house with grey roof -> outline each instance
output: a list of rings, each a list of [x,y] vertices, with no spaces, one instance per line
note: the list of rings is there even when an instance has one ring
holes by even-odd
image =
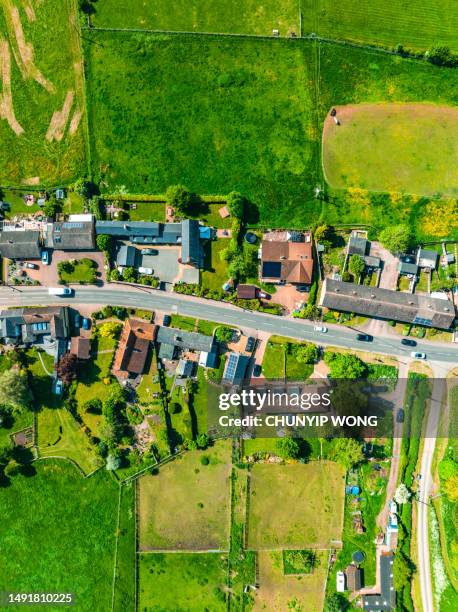
[[[320,306],[333,310],[414,324],[442,329],[448,329],[453,325],[455,318],[455,308],[453,303],[447,299],[442,299],[421,294],[412,294],[350,283],[327,278],[323,284],[320,299]]]
[[[233,385],[237,386],[241,385],[244,381],[250,360],[250,357],[242,354],[233,352],[233,353],[228,354],[222,379],[222,384],[229,385]]]
[[[433,250],[427,249],[419,248],[417,252],[417,265],[421,268],[428,268],[432,270],[435,270],[437,266],[439,256],[438,252]]]
[[[70,251],[86,251],[95,249],[95,234],[93,221],[69,221],[49,223],[47,228],[46,237],[46,246],[55,250]]]
[[[209,336],[194,332],[189,332],[169,327],[159,327],[156,338],[156,342],[159,346],[158,354],[159,358],[167,360],[173,360],[177,358],[181,351],[189,351],[201,353],[217,354],[218,346],[213,336]]]
[[[0,256],[13,260],[20,259],[41,259],[41,234],[39,230],[32,230],[21,228],[16,229],[4,229],[0,233]]]
[[[407,276],[417,276],[419,272],[419,269],[417,264],[413,262],[401,259],[398,264],[398,271],[400,275]]]
[[[62,306],[60,307],[26,308],[20,308],[0,311],[0,337],[7,344],[19,345],[38,344],[48,341],[66,341],[70,336],[70,328],[68,307]]]
[[[348,254],[351,255],[355,254],[363,257],[369,254],[370,247],[370,243],[367,239],[363,238],[357,233],[352,233],[350,236],[348,246]]]
[[[181,263],[197,267],[203,267],[203,252],[201,238],[206,235],[201,233],[201,227],[198,220],[186,219],[181,222],[171,223],[116,221],[96,221],[95,230],[97,235],[106,234],[118,239],[128,240],[135,245],[181,245]]]
[[[394,586],[394,572],[393,574],[394,559],[392,553],[382,553],[380,557],[380,594],[363,595],[363,610],[370,612],[382,612],[394,610],[396,606],[396,594]]]

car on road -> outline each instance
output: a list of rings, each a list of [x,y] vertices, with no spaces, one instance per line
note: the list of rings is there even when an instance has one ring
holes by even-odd
[[[358,333],[356,336],[357,341],[368,342],[372,342],[374,337],[368,334],[364,334]]]
[[[138,269],[138,271],[140,274],[151,275],[153,274],[153,270],[152,268],[140,266]]]
[[[405,414],[403,409],[399,409],[396,416],[396,420],[398,423],[402,423],[404,422]]]
[[[171,316],[166,314],[163,318],[163,326],[168,327],[170,326],[171,322]]]
[[[411,352],[411,357],[415,359],[426,359],[426,354],[422,352]]]
[[[48,294],[51,295],[63,297],[64,296],[71,296],[73,293],[73,289],[72,289],[68,287],[62,287],[52,288],[52,287],[48,289]]]
[[[82,328],[85,330],[89,330],[90,328],[90,319],[86,318],[83,318],[82,321]]]
[[[43,249],[41,253],[41,260],[43,265],[49,265],[49,253],[47,250]]]
[[[417,341],[405,338],[404,338],[401,340],[401,344],[408,346],[414,347],[417,345]]]
[[[159,252],[157,249],[147,248],[148,249],[143,249],[141,253],[142,255],[146,255],[155,256],[159,254]]]
[[[81,325],[81,315],[78,313],[76,313],[74,319],[74,324],[75,328],[79,329]]]
[[[29,269],[39,269],[39,266],[37,264],[29,262],[27,262],[26,264],[25,262],[25,267]]]
[[[314,327],[314,331],[323,333],[327,333],[328,332],[328,328],[324,326],[321,326],[317,325],[315,326]]]

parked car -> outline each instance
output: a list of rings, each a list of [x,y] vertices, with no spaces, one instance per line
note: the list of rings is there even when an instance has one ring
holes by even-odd
[[[253,370],[253,376],[258,377],[260,376],[262,372],[262,368],[260,364],[255,364]]]
[[[7,202],[0,201],[0,211],[9,211],[11,208],[10,204]]]
[[[246,351],[251,353],[253,351],[255,344],[255,338],[251,337],[248,337],[247,340],[245,349]]]
[[[258,297],[264,299],[269,300],[271,299],[271,295],[263,291],[258,291]]]
[[[404,421],[405,414],[403,409],[399,409],[397,413],[396,419],[398,423],[403,423]]]
[[[298,292],[305,293],[309,293],[310,291],[310,285],[306,285],[300,284],[301,285],[296,285],[296,288]]]
[[[171,322],[171,316],[166,314],[163,318],[163,326],[167,327],[170,326]]]
[[[140,274],[151,275],[153,274],[153,270],[152,268],[140,266],[138,269],[138,271]]]
[[[149,255],[154,256],[159,254],[159,252],[157,249],[147,248],[148,249],[143,249],[141,253],[143,255]]]
[[[73,289],[72,289],[68,287],[58,287],[56,288],[50,288],[48,289],[48,293],[49,295],[62,296],[71,296],[73,293]]]
[[[327,333],[328,329],[327,327],[323,326],[316,325],[315,327],[314,325],[314,331],[320,332],[323,333]]]
[[[81,315],[78,313],[76,313],[74,319],[74,325],[76,329],[80,328],[81,324]]]
[[[43,265],[49,265],[49,253],[47,250],[43,249],[41,253],[41,260]]]
[[[417,345],[417,341],[405,338],[404,338],[401,340],[401,344],[408,346],[414,347]]]
[[[415,359],[426,359],[426,354],[422,352],[411,352],[411,357]]]
[[[364,334],[358,333],[356,337],[357,340],[359,341],[368,342],[372,342],[374,337],[368,334]]]
[[[26,264],[25,262],[25,267],[29,269],[37,269],[40,267],[37,264],[29,262],[27,262]]]
[[[89,330],[90,328],[90,323],[91,325],[90,319],[86,318],[83,318],[82,321],[82,328],[85,330]]]

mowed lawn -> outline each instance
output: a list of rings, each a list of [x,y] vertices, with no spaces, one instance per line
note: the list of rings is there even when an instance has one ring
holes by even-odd
[[[10,486],[3,488],[0,497],[0,513],[3,525],[1,539],[2,554],[0,578],[0,591],[74,593],[76,598],[76,609],[89,612],[95,610],[110,610],[111,601],[118,492],[118,487],[106,471],[102,471],[88,479],[83,479],[77,469],[65,461],[47,460],[32,463],[36,473],[32,476],[17,476],[12,479]]]
[[[95,4],[95,14],[92,19],[93,24],[100,27],[137,28],[176,31],[190,31],[271,35],[273,29],[279,29],[282,36],[292,31],[299,32],[299,9],[297,1],[293,0],[226,0],[159,0],[152,1],[125,0],[121,3],[117,0],[106,0]]]
[[[213,447],[203,451],[193,451],[187,452],[161,468],[158,474],[145,476],[139,479],[139,497],[138,501],[140,550],[227,550],[228,544],[230,502],[229,479],[231,464],[231,444],[228,440],[216,442]],[[205,456],[211,461],[208,465],[203,465],[200,459]]]
[[[48,0],[34,3],[13,0],[3,3],[0,12],[0,37],[8,42],[0,52],[0,56],[10,62],[11,103],[10,107],[19,127],[3,118],[0,121],[0,141],[2,145],[2,154],[0,158],[0,184],[19,185],[29,183],[46,183],[53,185],[74,180],[85,168],[84,115],[85,109],[82,84],[82,63],[78,38],[76,4],[71,0]],[[46,137],[53,114],[63,109],[65,100],[70,91],[73,97],[69,111],[62,124],[62,133],[49,141]],[[28,46],[20,52],[18,40]],[[19,11],[17,21],[13,16],[15,8]],[[31,7],[28,18],[25,6]],[[73,120],[73,127],[70,134],[70,125]],[[4,92],[8,89],[2,82]]]
[[[372,191],[396,191],[430,196],[437,193],[450,196],[458,196],[458,108],[426,104],[362,104],[335,107],[340,125],[336,124],[329,114],[325,121],[323,135],[323,163],[326,179],[333,188],[361,187]]]
[[[383,0],[316,0],[301,0],[303,21],[303,34],[314,32],[319,35],[336,39],[357,41],[391,47],[401,44],[406,48],[410,48],[424,50],[435,44],[446,45],[458,52],[458,13],[455,0],[394,0],[387,2]]]
[[[334,462],[315,461],[308,464],[289,464],[285,465],[267,464],[254,464],[251,474],[248,520],[248,548],[253,549],[285,548],[300,549],[311,547],[322,548],[329,547],[332,541],[339,541],[341,537],[344,503],[344,469]]]
[[[308,44],[295,44],[287,40],[221,39],[209,37],[183,37],[146,34],[87,32],[86,56],[91,145],[94,174],[103,176],[107,191],[122,186],[133,192],[162,194],[169,185],[180,183],[199,194],[226,194],[233,190],[241,191],[258,207],[262,221],[299,226],[318,217],[322,206],[312,197],[319,166],[318,159],[320,144],[313,108],[313,47]]]
[[[269,610],[273,612],[282,612],[286,610],[303,610],[309,612],[322,612],[325,593],[329,551],[317,551],[316,557],[318,564],[311,574],[295,575],[284,575],[282,553],[281,551],[260,551],[258,555],[259,577],[259,587],[254,596],[254,610]],[[295,606],[291,607],[291,602],[295,602]]]
[[[200,612],[204,610],[219,611],[226,611],[225,594],[225,589],[227,566],[227,556],[216,553],[198,554],[175,553],[171,554],[155,553],[151,554],[140,554],[139,559],[139,610],[182,610]]]

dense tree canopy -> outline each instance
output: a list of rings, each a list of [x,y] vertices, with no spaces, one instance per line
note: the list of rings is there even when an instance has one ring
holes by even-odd
[[[12,368],[0,374],[0,404],[11,406],[14,412],[19,412],[29,407],[32,398],[28,382],[26,371],[15,368]]]
[[[348,470],[362,461],[363,455],[362,446],[360,442],[352,438],[338,438],[334,440],[331,452],[332,458]]]
[[[411,244],[412,240],[412,233],[410,228],[408,225],[400,224],[395,226],[390,226],[384,229],[380,234],[379,239],[383,246],[384,246],[393,253],[398,253],[405,252]]]

